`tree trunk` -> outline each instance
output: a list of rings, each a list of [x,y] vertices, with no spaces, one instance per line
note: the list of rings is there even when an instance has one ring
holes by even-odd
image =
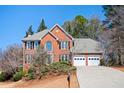
[[[121,52],[119,48],[118,50],[118,65],[122,65],[121,58]]]

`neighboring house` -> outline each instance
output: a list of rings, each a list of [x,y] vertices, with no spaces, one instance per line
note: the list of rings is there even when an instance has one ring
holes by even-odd
[[[23,63],[24,67],[28,67],[30,63],[31,57],[34,53],[36,49],[39,45],[43,45],[45,49],[46,49],[49,56],[49,60],[51,60],[51,64],[53,62],[68,61],[72,62],[75,65],[98,65],[102,56],[102,52],[99,46],[99,43],[91,39],[75,39],[70,35],[61,27],[57,24],[54,26],[49,30],[44,30],[40,32],[34,34],[27,37],[22,40],[23,42]]]

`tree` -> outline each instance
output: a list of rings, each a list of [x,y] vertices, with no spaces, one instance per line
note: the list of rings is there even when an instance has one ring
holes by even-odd
[[[38,28],[37,32],[44,31],[42,30],[47,29],[47,27],[46,27],[44,19],[43,18]]]
[[[110,5],[108,6],[107,5],[103,6],[103,7],[105,14],[106,18],[107,17],[105,21],[104,20],[105,26],[105,28],[107,28],[111,29],[112,33],[110,37],[110,45],[112,46],[110,46],[114,53],[117,55],[118,59],[118,65],[122,65],[122,55],[124,52],[124,15],[123,17],[124,13],[124,6],[116,5]]]
[[[36,78],[40,79],[42,75],[41,72],[41,68],[46,65],[47,65],[47,53],[44,48],[43,46],[39,46],[36,51],[34,55],[32,60],[32,64],[30,69],[32,69],[34,71],[35,77]]]
[[[33,33],[34,33],[32,29],[32,26],[33,25],[29,26],[27,33],[26,31],[26,36],[24,37],[28,37],[29,35],[33,35]]]
[[[88,37],[95,40],[98,40],[100,35],[103,30],[103,26],[101,21],[96,17],[91,18],[88,22],[87,26],[86,30],[87,28]]]
[[[13,44],[13,45],[8,46],[6,50],[0,52],[1,57],[0,55],[1,59],[0,57],[0,68],[2,71],[3,72],[7,73],[8,77],[9,76],[13,75],[16,71],[17,69],[18,71],[18,68],[22,66],[23,60],[23,55],[22,46],[17,44]]]
[[[76,38],[81,37],[86,37],[87,33],[86,35],[85,28],[86,23],[87,25],[88,20],[84,17],[80,15],[76,16],[72,21],[68,21],[64,22],[63,26],[62,27],[69,33],[74,37]]]
[[[47,61],[46,59],[47,57],[47,52],[45,50],[43,46],[39,46],[36,51],[33,58],[33,64],[34,64],[39,66],[47,64],[46,60]]]
[[[66,21],[65,23],[64,21],[63,27],[65,30],[66,31],[70,34],[72,34],[71,23],[70,21]]]

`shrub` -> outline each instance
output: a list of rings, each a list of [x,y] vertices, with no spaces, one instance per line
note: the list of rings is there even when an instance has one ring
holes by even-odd
[[[28,72],[28,78],[29,80],[34,79],[35,79],[35,70],[32,68],[30,68]]]
[[[27,76],[28,79],[26,80],[36,79],[40,79],[46,75],[48,74],[53,75],[58,75],[67,73],[69,71],[75,71],[76,69],[76,67],[72,66],[67,62],[56,62],[54,63],[53,63],[49,65],[41,65],[37,67],[32,66],[29,70]]]
[[[75,70],[75,67],[70,65],[68,62],[55,62],[57,63],[52,63],[50,66],[50,68],[54,71],[52,72],[56,72],[67,73],[69,71]]]
[[[2,72],[0,74],[0,81],[5,81],[11,79],[13,74],[12,73]]]
[[[2,71],[0,74],[0,82],[3,81],[5,81],[6,80],[5,75],[4,71],[3,73]]]
[[[101,66],[105,66],[105,63],[103,59],[101,59],[100,62],[99,66],[100,65]]]
[[[23,72],[21,71],[17,72],[13,75],[12,81],[13,79],[13,81],[17,81],[21,79],[22,79],[23,75]]]
[[[49,72],[50,69],[49,66],[41,66],[40,70],[42,74],[43,72],[43,76],[44,75],[48,74],[46,73]]]

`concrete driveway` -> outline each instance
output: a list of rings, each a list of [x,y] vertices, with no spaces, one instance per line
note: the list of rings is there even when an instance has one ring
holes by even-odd
[[[80,87],[83,88],[124,88],[124,72],[122,72],[118,70],[111,68],[107,67],[95,66],[90,66],[92,67],[88,66],[89,67],[83,66],[78,66],[77,69],[77,76],[79,83]]]

